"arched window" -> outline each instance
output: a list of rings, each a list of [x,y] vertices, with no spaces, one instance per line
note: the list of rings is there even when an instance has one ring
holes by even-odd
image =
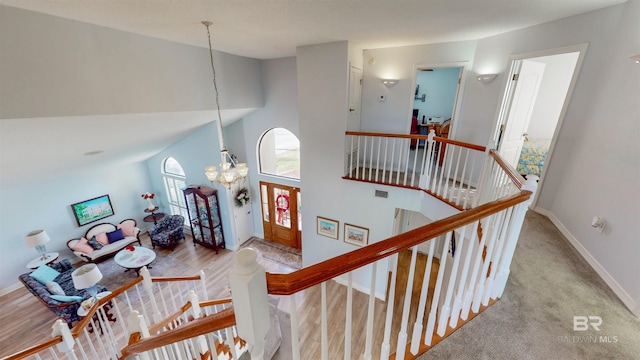
[[[298,138],[292,133],[286,129],[282,128],[273,128],[264,133],[259,144],[259,165],[261,173],[296,179],[300,179],[300,144]]]
[[[181,215],[188,219],[188,216],[184,197],[181,189],[186,186],[186,177],[183,169],[179,163],[172,157],[168,157],[163,161],[162,170],[162,176],[171,214],[176,215]]]

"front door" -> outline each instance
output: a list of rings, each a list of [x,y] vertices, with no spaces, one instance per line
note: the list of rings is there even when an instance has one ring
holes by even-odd
[[[298,188],[277,184],[264,182],[260,182],[260,189],[263,218],[263,226],[265,239],[275,241],[301,250],[301,235],[300,206],[300,193]]]

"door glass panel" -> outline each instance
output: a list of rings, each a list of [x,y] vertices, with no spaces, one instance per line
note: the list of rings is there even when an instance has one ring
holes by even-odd
[[[298,212],[297,216],[298,224],[298,231],[302,231],[302,213],[301,198],[301,194],[298,190],[297,195],[297,207]]]
[[[261,185],[261,199],[262,205],[263,221],[269,222],[269,213],[268,194],[267,185]]]
[[[276,214],[276,224],[287,228],[291,228],[290,209],[289,207],[290,203],[290,196],[289,191],[284,189],[274,188],[274,195]]]

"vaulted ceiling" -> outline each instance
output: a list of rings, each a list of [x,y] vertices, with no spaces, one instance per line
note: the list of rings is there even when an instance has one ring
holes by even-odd
[[[217,50],[253,58],[264,59],[295,56],[296,46],[348,40],[364,49],[478,39],[626,2],[622,0],[403,0],[396,1],[380,0],[273,0],[202,0],[156,1],[106,0],[100,1],[78,0],[0,0],[0,4],[161,39],[207,48],[206,32],[200,23],[203,19],[212,21],[213,46]],[[170,114],[129,114],[66,118],[0,119],[1,187],[11,186],[29,178],[38,179],[47,174],[90,165],[99,158],[109,163],[140,161],[153,155],[213,119],[213,112],[191,112],[182,116],[179,122]],[[93,139],[97,130],[102,136],[102,146],[92,150],[105,150],[99,157],[87,157],[77,149],[73,139]],[[108,119],[111,124],[120,123],[138,130],[122,134],[101,130],[100,122]],[[236,119],[247,113],[239,112],[226,114],[225,118]]]

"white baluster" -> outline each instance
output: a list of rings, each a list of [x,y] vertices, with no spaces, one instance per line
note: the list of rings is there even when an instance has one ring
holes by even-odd
[[[461,255],[460,250],[464,248],[465,237],[466,233],[466,227],[462,227],[459,237],[456,238],[457,242],[456,246],[457,252],[457,256],[454,256],[454,260],[447,287],[445,298],[440,316],[438,322],[437,334],[444,337],[447,325],[447,320],[451,313],[451,302],[456,282]],[[452,236],[454,236],[456,232],[452,232]]]
[[[378,182],[379,180],[380,161],[381,144],[382,138],[378,138],[377,155],[376,170],[375,181]]]
[[[356,178],[359,178],[359,171],[360,153],[360,136],[358,136],[358,146],[356,150]]]
[[[503,249],[511,218],[513,207],[511,207],[503,211],[505,215],[502,220],[499,230],[499,234],[497,239],[497,243],[489,265],[489,275],[482,299],[482,303],[485,307],[488,303],[494,288],[494,283],[499,263],[501,259]]]
[[[415,272],[415,265],[417,257],[417,245],[411,248],[412,253],[407,283],[405,290],[405,296],[403,306],[403,312],[401,320],[401,324],[397,342],[396,355],[397,358],[404,359],[406,351],[408,319],[410,310],[414,276]]]
[[[428,293],[429,287],[432,264],[435,251],[435,247],[436,239],[430,239],[429,249],[427,257],[427,261],[423,278],[421,293],[418,308],[418,312],[416,317],[416,321],[414,324],[410,351],[413,355],[417,355],[419,348],[422,334],[425,310],[428,297]]]
[[[143,282],[144,286],[147,291],[149,298],[153,311],[153,317],[154,322],[158,322],[162,320],[162,316],[158,307],[152,288],[153,284],[152,281],[151,276],[146,266],[144,266],[140,271],[140,273],[143,278]]]
[[[447,257],[448,247],[445,240],[450,238],[451,233],[449,232],[444,236],[443,240],[443,244],[439,267],[433,297],[431,302],[431,306],[426,329],[425,334],[425,345],[431,345],[434,330],[435,326],[440,294],[442,286]]]
[[[138,311],[134,310],[129,315],[127,319],[127,329],[130,334],[140,333],[141,339],[148,338],[150,335],[144,316],[140,315]],[[150,358],[147,352],[142,353],[138,354],[139,359],[145,360],[149,360]],[[96,329],[94,326],[94,333],[98,331]]]
[[[474,174],[475,166],[477,160],[477,156],[473,156],[472,162],[471,165],[471,170],[469,173],[469,178],[467,182],[467,189],[465,197],[464,202],[461,206],[465,209],[467,209],[467,204],[471,195],[471,181]],[[479,195],[478,193],[478,189],[476,189],[476,193],[474,199]]]
[[[67,323],[58,318],[52,327],[52,337],[60,336],[62,338],[61,342],[56,345],[58,350],[66,355],[68,359],[72,360],[76,360],[77,358],[73,350],[75,342]]]
[[[377,262],[373,262],[372,267],[370,288],[368,308],[367,319],[364,360],[371,360],[372,356],[373,334],[374,313],[375,301],[376,274],[377,270]]]
[[[375,138],[373,137],[371,137],[371,148],[370,152],[369,171],[369,181],[373,180],[372,179],[373,172],[373,168],[374,156],[373,157],[374,151],[374,144]]]
[[[467,285],[467,276],[471,261],[474,246],[477,240],[477,233],[479,222],[478,220],[472,225],[470,225],[472,230],[471,238],[467,247],[465,259],[462,272],[460,277],[460,281],[458,285],[449,324],[449,327],[456,328],[462,306],[462,298]],[[464,247],[460,247],[460,250],[464,250]],[[460,251],[460,254],[465,253]]]
[[[297,309],[295,297],[295,294],[290,295],[290,321],[292,341],[292,360],[300,360],[299,330],[298,327],[297,313]]]
[[[352,287],[352,271],[347,274],[348,278],[348,282],[347,291],[345,324],[344,347],[344,360],[351,360],[351,341],[352,319],[352,294],[353,296]]]
[[[257,253],[252,248],[242,248],[234,256],[234,263],[229,275],[238,333],[248,344],[252,359],[262,360],[264,356],[265,344],[265,337],[270,328],[270,315],[268,301],[265,269],[256,261]]]
[[[399,255],[395,254],[390,257],[391,276],[391,280],[389,285],[388,294],[389,292],[387,303],[386,315],[383,342],[381,346],[381,355],[380,359],[388,359],[390,354],[390,339],[391,327],[393,319],[393,312],[395,297],[396,276],[397,270],[397,261]]]
[[[383,173],[382,181],[384,184],[386,177],[386,173],[388,157],[388,150],[389,138],[385,138],[385,146],[384,157],[383,168],[382,175]],[[389,171],[391,174],[391,170]],[[390,174],[389,177],[390,179]],[[391,169],[391,165],[390,168]]]
[[[485,259],[481,259],[482,263],[482,269],[479,276],[474,295],[474,300],[471,308],[473,312],[477,313],[481,304],[481,300],[486,284],[486,276],[489,264],[494,247],[496,236],[497,238],[497,231],[504,215],[504,211],[493,215],[493,219],[492,224],[489,229],[490,234],[487,240],[487,250]]]

